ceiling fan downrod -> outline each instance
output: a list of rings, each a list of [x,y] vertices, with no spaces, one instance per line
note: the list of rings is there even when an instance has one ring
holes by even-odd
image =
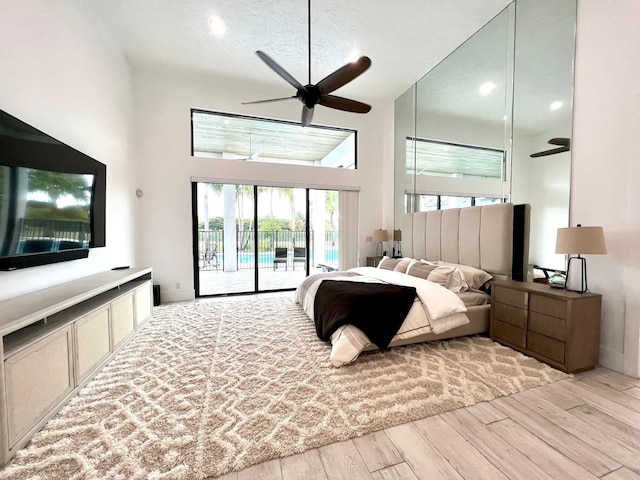
[[[354,100],[330,94],[353,80],[366,71],[371,66],[371,60],[365,56],[360,57],[357,61],[346,64],[326,77],[316,84],[311,84],[311,0],[308,0],[308,62],[309,82],[304,86],[267,54],[259,50],[255,52],[267,66],[296,89],[296,94],[290,97],[244,102],[243,105],[273,102],[294,99],[298,99],[303,105],[301,122],[302,126],[309,126],[312,120],[315,106],[319,104],[334,109],[356,113],[368,113],[371,109],[370,105]]]

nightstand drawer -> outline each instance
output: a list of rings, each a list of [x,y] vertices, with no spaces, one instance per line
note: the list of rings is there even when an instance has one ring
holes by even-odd
[[[495,300],[502,303],[525,309],[527,308],[528,298],[528,293],[521,291],[512,289],[504,288],[497,286],[495,288]]]
[[[491,325],[491,336],[521,348],[525,348],[526,344],[526,330],[508,324],[494,319]]]
[[[560,363],[564,364],[565,360],[565,343],[537,333],[532,331],[527,331],[527,349],[533,352]]]
[[[564,342],[566,338],[566,321],[562,319],[537,313],[533,311],[529,313],[528,324],[528,329],[544,335]]]
[[[496,302],[495,305],[494,319],[510,324],[523,329],[527,327],[527,310]]]
[[[530,300],[530,310],[544,314],[564,319],[567,317],[567,302],[562,300],[555,299],[539,295],[531,295]]]

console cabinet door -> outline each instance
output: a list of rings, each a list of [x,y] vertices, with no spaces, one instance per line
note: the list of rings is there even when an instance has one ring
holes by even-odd
[[[135,328],[134,309],[134,296],[133,292],[131,292],[115,300],[111,304],[112,328],[112,340],[113,338],[112,348],[116,348]]]
[[[60,402],[74,388],[72,371],[71,350],[71,327],[69,326],[37,341],[5,359],[4,363],[6,387],[9,446],[11,448]]]
[[[74,328],[76,347],[76,385],[80,383],[97,365],[109,355],[110,351],[109,313],[110,311],[107,305],[79,320],[75,323]]]
[[[146,321],[152,315],[152,286],[151,282],[149,282],[135,289],[134,293],[135,309],[136,316],[135,314],[136,327],[137,327]]]

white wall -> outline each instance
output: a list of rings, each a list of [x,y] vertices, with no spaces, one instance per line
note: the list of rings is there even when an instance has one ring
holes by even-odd
[[[29,0],[0,2],[0,108],[65,143],[107,165],[107,247],[92,250],[88,259],[0,273],[0,300],[120,265],[134,263],[134,228],[128,152],[131,117],[130,79],[127,64],[121,52],[103,32],[75,6],[69,3]]]
[[[300,121],[301,104],[296,101],[244,106],[240,102],[285,96],[290,88],[284,81],[281,89],[261,91],[254,86],[226,82],[222,79],[192,75],[170,75],[146,69],[134,74],[135,120],[135,159],[138,175],[136,186],[145,193],[137,202],[140,232],[136,239],[141,262],[154,268],[154,279],[161,287],[162,301],[188,300],[194,297],[192,248],[191,177],[204,178],[220,181],[270,182],[275,185],[292,183],[313,186],[360,187],[360,254],[360,263],[364,264],[365,256],[375,254],[375,243],[364,241],[376,228],[392,228],[392,197],[389,189],[389,212],[383,211],[383,165],[392,165],[393,144],[387,117],[394,115],[390,106],[373,106],[372,112],[365,115],[340,112],[322,107],[315,108],[314,123],[358,129],[358,170],[347,170],[190,157],[190,109],[194,108]],[[387,179],[388,189],[393,185]]]
[[[603,312],[601,326],[601,364],[629,375],[639,376],[638,356],[640,331],[640,187],[640,63],[638,53],[640,42],[640,2],[617,0],[591,0],[578,2],[578,11],[573,150],[572,155],[571,224],[594,225],[603,226],[609,255],[587,256],[589,290],[603,294]]]

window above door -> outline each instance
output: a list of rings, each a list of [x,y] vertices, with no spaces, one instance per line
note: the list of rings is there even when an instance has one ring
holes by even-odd
[[[357,134],[355,130],[334,127],[320,126],[302,127],[299,123],[193,109],[191,113],[192,143],[192,156],[236,160],[350,169],[357,168],[356,156]]]

